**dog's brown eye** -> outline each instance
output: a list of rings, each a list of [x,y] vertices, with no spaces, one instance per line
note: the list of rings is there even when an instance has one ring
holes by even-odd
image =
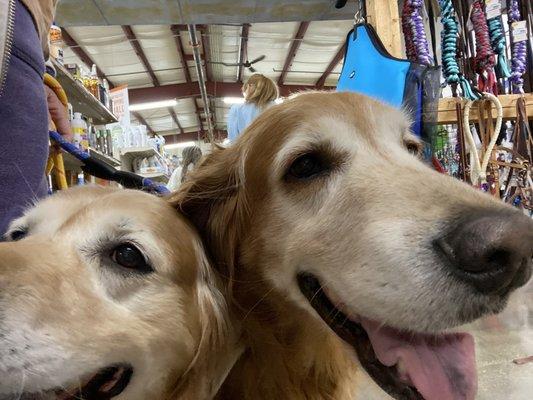
[[[410,153],[414,155],[419,156],[421,152],[421,147],[418,143],[412,142],[409,142],[405,143],[406,148]]]
[[[311,178],[327,170],[327,166],[320,157],[316,154],[306,154],[297,158],[291,165],[289,169],[287,174],[287,178],[306,179]]]
[[[139,272],[146,273],[153,272],[153,270],[146,260],[142,252],[136,247],[130,243],[126,243],[120,245],[113,249],[111,256],[112,260],[119,265],[125,268],[131,269],[135,270]]]
[[[9,236],[12,241],[17,241],[22,239],[27,236],[28,232],[29,231],[25,228],[19,228],[10,233]]]

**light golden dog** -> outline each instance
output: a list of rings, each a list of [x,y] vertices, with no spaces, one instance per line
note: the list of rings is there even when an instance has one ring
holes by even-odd
[[[456,400],[475,398],[476,376],[473,338],[465,333],[443,333],[447,329],[503,309],[511,292],[530,278],[533,249],[533,221],[470,186],[433,171],[419,159],[421,144],[409,131],[409,123],[402,112],[355,93],[307,93],[265,111],[231,147],[211,153],[173,200],[199,229],[216,268],[228,278],[228,289],[243,325],[245,350],[220,391],[220,399],[355,399],[358,388],[368,380],[360,365],[383,390],[360,399],[388,398],[387,393],[397,399]]]
[[[200,241],[195,231],[166,201],[138,191],[85,187],[64,192],[43,201],[13,224],[7,235],[8,243],[0,243],[0,399],[130,399],[210,399],[236,359],[229,344],[229,328],[225,303],[210,270]]]

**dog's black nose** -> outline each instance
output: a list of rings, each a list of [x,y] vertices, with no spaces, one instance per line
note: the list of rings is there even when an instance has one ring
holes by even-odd
[[[525,284],[531,276],[533,253],[533,221],[520,213],[512,210],[504,210],[493,213],[487,212],[473,214],[462,219],[455,229],[437,241],[437,245],[451,262],[453,272],[457,277],[470,284],[483,293],[496,293],[507,294],[512,290]]]

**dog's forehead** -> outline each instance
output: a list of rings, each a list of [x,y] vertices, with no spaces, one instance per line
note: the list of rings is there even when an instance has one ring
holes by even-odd
[[[273,160],[275,165],[283,164],[283,160],[300,149],[304,150],[319,142],[327,142],[341,150],[354,150],[360,145],[373,147],[379,149],[390,146],[400,146],[402,136],[409,132],[409,120],[404,112],[362,95],[348,92],[338,93],[311,92],[299,95],[278,106],[272,107],[260,116],[240,143],[240,150],[250,164],[250,168],[255,169],[253,164]]]
[[[186,224],[175,210],[164,200],[140,191],[112,189],[97,187],[88,187],[84,188],[75,188],[53,196],[41,202],[33,209],[28,212],[25,222],[33,233],[48,233],[52,234],[73,228],[89,230],[99,230],[113,228],[117,229],[140,230],[156,229],[160,231],[166,230],[171,235],[174,228],[178,229]]]

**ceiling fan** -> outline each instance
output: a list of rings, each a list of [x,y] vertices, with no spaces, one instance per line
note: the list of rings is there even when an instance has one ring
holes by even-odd
[[[219,64],[230,67],[235,66],[242,66],[248,68],[248,69],[251,73],[255,73],[256,71],[257,70],[253,67],[253,63],[254,64],[265,59],[267,55],[262,55],[250,61],[248,60],[244,61],[246,62],[237,63],[233,63],[215,62],[210,62],[214,64]]]

